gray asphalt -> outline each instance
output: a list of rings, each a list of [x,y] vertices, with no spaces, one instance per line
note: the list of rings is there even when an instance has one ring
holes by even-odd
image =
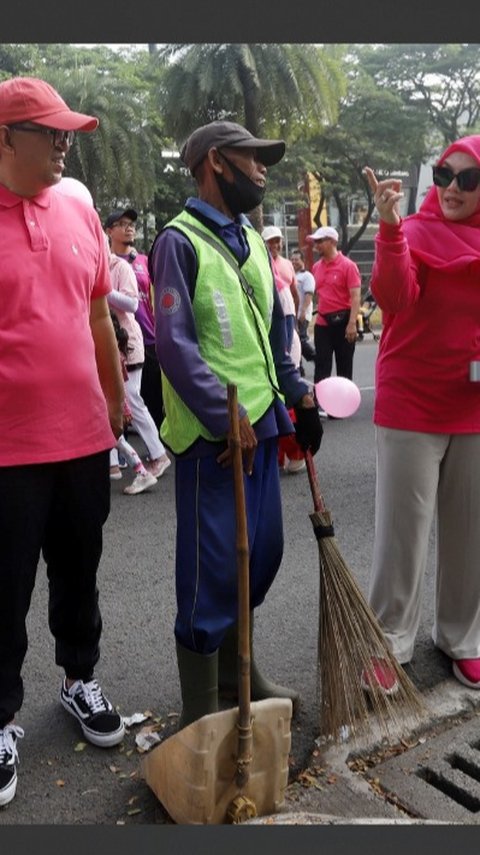
[[[130,476],[112,484],[112,510],[105,529],[104,552],[99,580],[104,627],[102,650],[97,675],[106,693],[124,716],[146,711],[169,734],[173,730],[180,703],[172,630],[175,612],[174,583],[174,481],[173,465],[150,492],[132,498],[121,493]],[[54,648],[47,624],[47,593],[44,566],[40,565],[29,620],[30,644],[24,668],[25,701],[16,721],[26,732],[19,744],[20,760],[16,800],[0,811],[0,824],[143,824],[166,821],[160,806],[138,773],[140,756],[134,743],[141,726],[132,727],[121,748],[103,750],[89,745],[77,751],[81,736],[76,723],[59,705],[61,674],[54,662]],[[306,473],[282,476],[282,484],[286,546],[282,568],[255,622],[255,654],[265,673],[300,690],[303,704],[292,728],[292,776],[307,765],[318,732],[317,675],[318,591],[318,551],[309,516],[312,504]],[[354,378],[362,391],[361,409],[348,420],[326,420],[324,440],[316,461],[322,492],[334,517],[337,540],[345,559],[366,591],[373,544],[375,462],[372,416],[374,363],[377,345],[369,340],[357,345]],[[422,619],[410,674],[422,691],[435,686],[449,675],[449,661],[434,649],[430,636],[432,609],[432,553],[427,578]]]

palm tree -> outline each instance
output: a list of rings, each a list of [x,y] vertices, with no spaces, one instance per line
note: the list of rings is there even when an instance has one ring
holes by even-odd
[[[154,136],[148,117],[148,95],[126,80],[116,76],[100,75],[94,66],[60,69],[44,73],[44,77],[60,92],[71,108],[97,117],[101,120],[96,133],[78,133],[67,162],[69,174],[86,184],[92,193],[97,207],[102,208],[127,202],[136,206],[141,210],[149,203],[153,195],[155,179],[153,157]]]
[[[173,44],[158,50],[157,56],[168,66],[159,95],[167,131],[180,142],[198,125],[219,118],[229,119],[243,123],[254,136],[279,134],[289,140],[307,136],[317,131],[322,125],[334,122],[337,116],[339,100],[346,91],[346,80],[340,64],[344,49],[337,45],[320,46],[299,44],[193,44],[185,45]]]

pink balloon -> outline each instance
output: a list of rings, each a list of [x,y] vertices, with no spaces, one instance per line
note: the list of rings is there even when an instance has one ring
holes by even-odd
[[[74,197],[88,204],[93,207],[93,199],[87,187],[80,181],[72,177],[66,177],[62,178],[58,184],[54,185],[55,190],[62,195]]]
[[[352,415],[359,407],[361,400],[360,390],[353,381],[343,377],[333,376],[320,381],[315,384],[315,390],[318,403],[328,414],[338,418],[344,418]]]

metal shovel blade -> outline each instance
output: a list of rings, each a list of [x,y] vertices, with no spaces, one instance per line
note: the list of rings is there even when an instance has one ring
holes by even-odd
[[[142,772],[148,784],[173,820],[179,824],[218,824],[243,821],[255,814],[261,816],[277,812],[284,802],[284,795],[288,780],[288,760],[291,743],[291,730],[292,702],[288,699],[274,698],[251,703],[252,729],[252,745],[249,779],[242,789],[236,783],[238,747],[238,707],[205,716],[189,725],[148,753],[142,762]],[[250,813],[249,803],[254,812]]]

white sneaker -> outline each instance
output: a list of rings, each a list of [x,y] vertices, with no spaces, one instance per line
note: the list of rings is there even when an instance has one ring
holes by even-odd
[[[147,471],[157,478],[161,477],[169,466],[171,465],[171,461],[167,455],[163,455],[163,456],[154,461],[151,461],[146,465]]]
[[[115,465],[110,467],[110,479],[113,480],[120,480],[122,477],[122,473],[119,466]]]
[[[17,739],[23,737],[24,733],[23,729],[13,724],[7,724],[4,728],[0,729],[0,807],[8,804],[15,796],[17,781],[16,765],[18,762],[18,754],[16,744]]]
[[[286,467],[286,471],[290,474],[295,474],[305,470],[306,468],[306,463],[304,459],[298,460],[290,460]]]
[[[84,735],[89,742],[100,747],[112,747],[121,742],[124,736],[125,730],[123,719],[105,696],[96,680],[85,682],[78,680],[68,689],[65,677],[62,683],[60,699],[65,709],[75,717],[80,724]]]
[[[139,473],[136,476],[132,484],[124,488],[123,493],[129,495],[134,495],[144,491],[157,483],[157,478],[152,473],[147,471],[145,474]]]

